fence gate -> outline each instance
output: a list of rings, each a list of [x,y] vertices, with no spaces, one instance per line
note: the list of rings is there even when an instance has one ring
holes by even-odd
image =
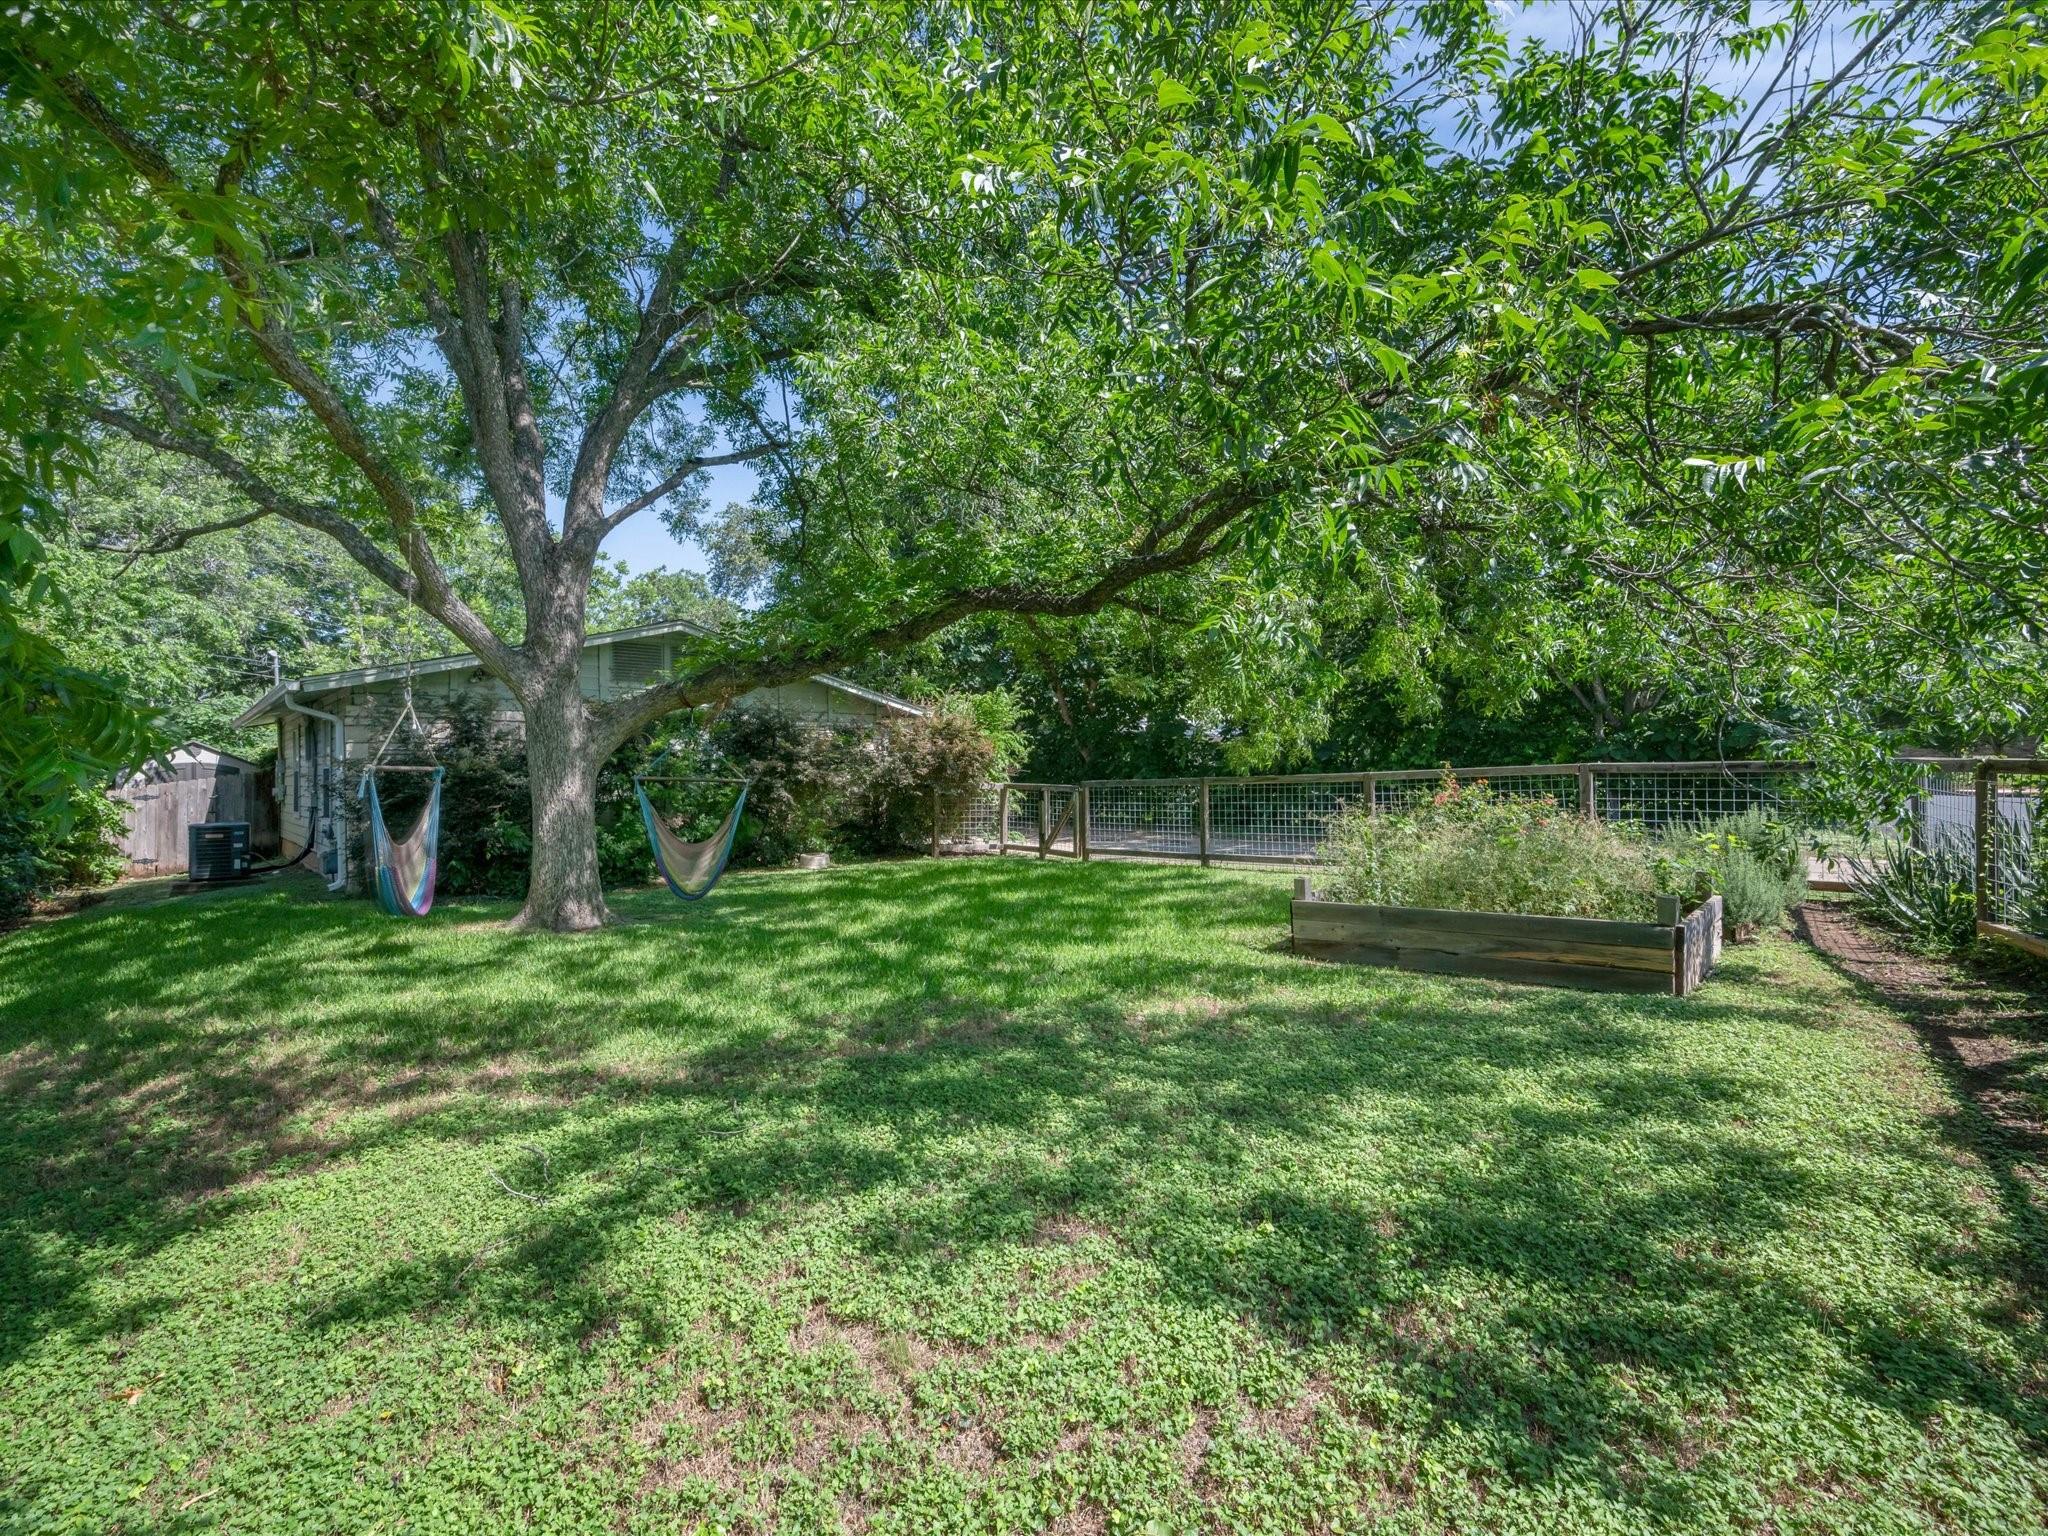
[[[1014,852],[1034,853],[1039,857],[1087,857],[1087,789],[1075,784],[1014,782],[1000,787],[997,818],[999,854]]]

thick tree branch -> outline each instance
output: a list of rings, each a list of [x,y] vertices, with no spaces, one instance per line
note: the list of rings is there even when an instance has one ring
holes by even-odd
[[[243,528],[276,515],[270,508],[258,506],[235,516],[169,530],[131,540],[97,539],[84,546],[95,552],[127,556],[123,569],[138,559],[178,551],[203,536]]]
[[[441,245],[451,282],[450,324],[436,326],[445,337],[441,346],[459,380],[468,379],[465,400],[485,481],[499,510],[529,601],[542,597],[554,541],[545,516],[544,453],[525,378],[523,355],[523,306],[517,284],[507,279],[495,285],[499,320],[492,318],[494,290],[489,242],[463,218],[460,199],[454,193],[445,145],[438,132],[424,129],[415,134],[423,183],[434,211],[443,222]],[[467,369],[458,364],[454,352],[462,353]]]
[[[545,516],[545,451],[531,399],[525,367],[523,297],[512,280],[503,282],[499,302],[501,321],[486,339],[486,357],[496,361],[495,378],[479,367],[474,337],[431,272],[418,270],[413,285],[431,322],[436,346],[455,379],[489,490],[507,531],[507,541],[529,603],[542,598],[547,560],[553,541]],[[387,205],[370,184],[361,189],[378,244],[401,268],[413,262],[411,250]]]
[[[84,408],[92,419],[153,449],[200,462],[252,502],[256,512],[170,532],[121,552],[136,554],[168,553],[205,534],[243,527],[270,515],[316,531],[335,541],[364,570],[441,622],[500,675],[512,675],[517,658],[446,582],[422,584],[413,568],[392,558],[357,525],[332,506],[304,501],[285,493],[211,439],[190,431],[165,432],[119,408],[90,404]]]
[[[507,277],[501,282],[497,333],[501,372],[505,382],[506,401],[521,479],[522,506],[537,509],[541,528],[545,531],[545,446],[531,392],[525,357],[525,298],[517,282]]]
[[[961,588],[916,612],[824,645],[794,648],[784,653],[714,662],[688,677],[654,686],[604,708],[598,716],[597,731],[610,750],[649,723],[682,708],[723,702],[754,690],[792,683],[873,655],[886,654],[924,640],[966,617],[990,613],[1057,618],[1087,617],[1119,601],[1127,589],[1147,579],[1192,568],[1216,555],[1232,526],[1264,498],[1256,486],[1217,487],[1189,500],[1176,518],[1184,524],[1178,537],[1164,547],[1148,548],[1146,539],[1083,587],[1066,593],[1011,584]]]
[[[1744,331],[1768,335],[1805,334],[1850,335],[1871,338],[1904,357],[1915,351],[1912,338],[1896,330],[1861,320],[1839,304],[1830,301],[1794,302],[1762,302],[1675,315],[1653,314],[1610,322],[1619,334],[1643,337],[1690,333]]]
[[[682,257],[682,238],[679,234],[657,268],[652,291],[640,315],[635,338],[602,405],[591,415],[579,444],[563,515],[563,543],[583,545],[593,558],[599,541],[604,496],[615,454],[635,420],[645,408],[644,386],[674,333],[676,289]]]
[[[614,457],[635,422],[657,400],[680,391],[712,389],[794,355],[792,348],[771,348],[730,367],[687,371],[692,355],[689,342],[705,338],[717,313],[778,292],[803,291],[819,286],[815,277],[791,265],[804,235],[795,235],[766,267],[745,279],[703,291],[687,304],[678,304],[678,288],[686,238],[679,231],[657,269],[655,285],[641,314],[635,340],[602,407],[591,417],[580,445],[564,513],[563,541],[593,553],[607,530],[603,502]]]
[[[798,355],[797,348],[783,346],[764,349],[732,363],[707,367],[685,368],[693,359],[672,356],[663,367],[650,376],[645,387],[645,397],[647,404],[671,394],[688,391],[704,391],[726,388],[763,368],[792,360]]]
[[[304,401],[331,442],[364,476],[391,520],[410,578],[391,579],[398,567],[355,525],[332,511],[284,497],[216,446],[197,438],[160,435],[135,418],[125,419],[161,440],[151,445],[210,463],[263,506],[254,489],[259,486],[276,501],[278,514],[329,534],[370,571],[448,626],[488,664],[510,679],[518,658],[454,591],[418,524],[418,504],[400,475],[375,447],[344,400],[294,348],[278,316],[278,307],[259,291],[251,271],[225,241],[216,240],[214,261],[237,295],[235,314],[270,371]],[[65,104],[168,202],[179,217],[196,222],[192,195],[163,154],[127,129],[77,76],[55,73],[30,47],[22,53]],[[148,444],[125,424],[102,415],[99,419]]]

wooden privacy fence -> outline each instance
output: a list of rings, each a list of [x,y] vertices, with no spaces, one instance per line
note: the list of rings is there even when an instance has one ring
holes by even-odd
[[[214,821],[245,821],[251,824],[251,848],[270,851],[278,845],[277,813],[267,773],[231,773],[156,781],[141,776],[112,790],[111,797],[126,808],[126,828],[117,843],[132,875],[184,873],[187,868],[187,830],[192,824]]]

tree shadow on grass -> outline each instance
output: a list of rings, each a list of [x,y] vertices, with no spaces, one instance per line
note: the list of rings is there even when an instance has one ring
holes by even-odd
[[[2004,977],[1975,971],[1961,961],[1917,955],[1840,904],[1805,905],[1796,915],[1797,930],[1862,997],[1903,1017],[1933,1067],[1948,1105],[1934,1120],[1944,1141],[1984,1169],[2001,1208],[2010,1240],[1994,1267],[2019,1303],[2011,1319],[2012,1330],[2029,1341],[2037,1358],[2048,1346],[2042,1315],[2048,1307],[2048,1126],[2043,1125],[2043,1106],[2048,1104],[2048,983],[2038,971],[2018,970]],[[1879,1373],[1885,1382],[1912,1381],[1955,1374],[1911,1356]],[[1941,1343],[1920,1341],[1920,1353],[1947,1359]]]
[[[1733,1055],[1672,1049],[1673,1033],[1815,1025],[1831,997],[1795,983],[1669,999],[1604,998],[1307,964],[1263,950],[1285,916],[1284,889],[1139,866],[1043,866],[961,861],[730,881],[717,902],[664,919],[659,897],[620,899],[641,922],[577,941],[477,928],[495,909],[455,905],[416,925],[278,889],[198,906],[101,913],[5,940],[0,952],[0,1295],[0,1367],[55,1333],[82,1340],[141,1330],[172,1300],[101,1309],[90,1283],[98,1266],[140,1263],[262,1196],[263,1181],[382,1154],[443,1146],[544,1147],[514,1226],[487,1254],[429,1245],[307,1295],[296,1323],[305,1348],[445,1309],[519,1328],[566,1358],[622,1324],[655,1341],[684,1328],[655,1291],[621,1293],[607,1267],[648,1221],[685,1220],[704,1243],[743,1254],[767,1232],[847,1217],[850,1251],[915,1294],[948,1294],[1054,1231],[1093,1231],[1151,1274],[1166,1299],[1232,1323],[1306,1361],[1346,1350],[1376,1360],[1439,1428],[1509,1450],[1512,1474],[1537,1483],[1568,1466],[1621,1489],[1632,1452],[1672,1434],[1639,1385],[1703,1399],[1759,1360],[1811,1357],[1820,1333],[1845,1352],[1867,1401],[1919,1419],[1960,1400],[2039,1440],[2043,1410],[1966,1350],[1872,1312],[1829,1319],[1825,1300],[1752,1258],[1812,1238],[1811,1212],[1862,1200],[1849,1174],[1753,1132],[1776,1087]],[[1649,1509],[1683,1492],[1669,1456],[1626,1490]],[[1988,1284],[1983,1256],[1961,1245],[1936,1261]],[[775,1279],[739,1270],[733,1284],[833,1286],[830,1273]]]

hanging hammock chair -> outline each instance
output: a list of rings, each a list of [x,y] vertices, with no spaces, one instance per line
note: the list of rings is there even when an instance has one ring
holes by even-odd
[[[359,794],[367,809],[374,894],[380,909],[395,917],[424,917],[432,908],[436,883],[442,782],[445,770],[434,759],[431,738],[417,714],[413,696],[411,660],[408,654],[402,708],[361,776]],[[401,840],[392,839],[384,817],[375,776],[382,772],[431,774],[426,801],[411,831]],[[429,762],[423,765],[386,763],[385,758],[398,731],[409,721]]]
[[[636,775],[632,781],[658,869],[669,889],[682,900],[695,901],[708,896],[726,868],[752,780]],[[643,785],[652,782],[738,783],[738,794],[719,827],[709,838],[696,842],[679,839],[660,819]]]
[[[372,766],[363,775],[360,794],[367,806],[374,890],[378,906],[394,917],[424,917],[432,908],[436,882],[441,788],[445,771],[440,767]],[[426,802],[409,834],[401,840],[393,840],[384,820],[375,777],[379,771],[432,773]]]

